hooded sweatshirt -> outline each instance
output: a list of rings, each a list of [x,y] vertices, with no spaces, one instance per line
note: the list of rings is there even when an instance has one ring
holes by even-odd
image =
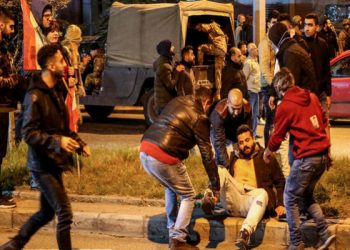
[[[274,131],[269,141],[268,148],[274,152],[280,147],[281,143],[285,138],[287,132],[289,132],[293,143],[293,155],[298,159],[326,152],[330,146],[330,142],[326,134],[327,120],[316,95],[305,89],[303,89],[297,86],[294,86],[286,91],[281,103],[277,108],[275,118]]]
[[[47,0],[33,0],[31,4],[31,10],[34,17],[36,21],[39,26],[42,26],[42,19],[43,13],[45,9],[51,9],[52,11],[52,6],[49,4]]]

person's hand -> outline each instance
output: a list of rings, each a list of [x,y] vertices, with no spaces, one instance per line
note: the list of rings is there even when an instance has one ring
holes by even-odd
[[[217,204],[219,202],[220,198],[220,191],[213,191],[215,204]]]
[[[269,100],[268,104],[271,110],[274,110],[275,108],[275,103],[274,105],[275,97],[274,96],[270,96],[269,99]]]
[[[83,148],[82,154],[84,157],[88,157],[91,156],[91,152],[89,146],[87,145],[86,144]]]
[[[68,75],[70,76],[74,76],[75,74],[75,72],[74,67],[68,67]]]
[[[83,56],[82,61],[83,66],[86,67],[87,65],[91,60],[91,56],[86,54],[86,55]]]
[[[285,214],[286,212],[285,207],[283,206],[277,206],[279,207],[275,208],[275,213],[276,211],[277,216],[279,216],[279,217]]]
[[[268,148],[266,148],[263,155],[263,159],[265,163],[269,164],[270,162],[269,158],[272,153]]]
[[[69,137],[62,136],[60,143],[61,148],[67,152],[70,153],[75,152],[80,146],[77,141]]]
[[[76,79],[73,77],[69,77],[68,80],[68,86],[69,88],[73,88],[74,87],[76,83]]]
[[[181,72],[185,70],[185,69],[184,65],[180,64],[176,66],[176,71]]]
[[[327,96],[326,101],[328,109],[331,107],[331,96]]]

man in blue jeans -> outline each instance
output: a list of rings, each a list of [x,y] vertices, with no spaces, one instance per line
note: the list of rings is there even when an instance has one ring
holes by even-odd
[[[66,65],[59,45],[46,45],[39,50],[37,58],[42,72],[35,75],[33,77],[24,101],[24,117],[23,121],[22,132],[24,139],[28,145],[28,159],[27,164],[30,171],[39,185],[40,191],[40,210],[31,217],[21,228],[15,237],[4,245],[0,246],[0,250],[22,250],[24,246],[37,231],[52,220],[56,213],[57,221],[56,236],[59,250],[72,250],[71,244],[70,227],[72,220],[72,211],[68,196],[64,188],[62,177],[62,171],[69,170],[73,163],[72,153],[76,151],[81,153],[85,156],[90,156],[90,149],[79,137],[76,133],[70,131],[68,121],[68,114],[63,97],[59,90],[58,86],[63,75]]]
[[[305,246],[302,241],[300,226],[299,204],[303,204],[304,207],[312,217],[316,224],[319,240],[316,246],[318,250],[327,249],[335,240],[335,235],[331,235],[330,233],[320,206],[316,202],[313,197],[314,188],[326,169],[331,166],[329,136],[327,132],[328,121],[316,95],[305,89],[295,86],[294,78],[290,71],[286,68],[282,68],[275,76],[273,81],[274,87],[279,97],[283,101],[277,106],[274,127],[274,131],[270,138],[268,145],[264,153],[264,161],[269,162],[269,156],[279,148],[288,131],[293,142],[293,153],[295,159],[291,167],[290,173],[286,181],[284,196],[284,203],[286,210],[287,221],[289,227],[291,244],[288,249],[291,250],[303,250]]]
[[[213,155],[209,137],[209,132],[210,124],[207,115],[209,108],[212,103],[213,97],[211,90],[203,87],[197,90],[195,95],[181,96],[174,99],[168,103],[155,123],[150,126],[143,136],[140,148],[140,156],[141,162],[146,172],[162,184],[165,188],[165,197],[167,221],[167,226],[169,230],[169,245],[171,250],[199,249],[187,243],[188,235],[188,226],[190,222],[194,206],[195,196],[195,192],[185,166],[182,161],[187,158],[189,154],[189,150],[198,145],[206,171],[208,175],[214,195],[218,197],[220,188],[220,184],[217,167]],[[181,199],[180,207],[177,206],[177,194]]]

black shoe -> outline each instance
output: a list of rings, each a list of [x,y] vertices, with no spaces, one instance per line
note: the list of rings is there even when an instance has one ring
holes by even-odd
[[[244,229],[240,231],[240,233],[239,238],[236,239],[235,244],[239,250],[245,250],[249,249],[248,243],[249,245],[250,236],[249,232],[245,229]]]
[[[336,239],[336,236],[334,235],[329,235],[331,236],[321,237],[320,238],[317,244],[316,245],[316,249],[318,250],[322,250],[327,249],[330,245],[334,243]]]
[[[15,239],[11,239],[11,240],[4,244],[5,245],[0,246],[0,250],[21,250],[23,247],[22,248],[19,244]]]
[[[170,238],[169,240],[169,244],[170,250],[199,250],[199,248],[191,245],[186,242],[178,241],[180,240]]]
[[[199,244],[200,242],[200,236],[198,232],[194,231],[192,234],[187,236],[186,239],[186,243],[190,244],[191,246],[195,246]]]
[[[203,198],[202,199],[202,205],[201,207],[203,211],[206,215],[213,215],[214,213],[215,205],[215,201],[213,193],[210,191],[206,191]]]
[[[287,248],[287,250],[304,250],[305,248],[304,244],[302,243],[301,243],[298,245],[297,246],[292,244],[288,246],[290,247]]]
[[[12,208],[16,207],[16,203],[12,200],[14,199],[10,200],[5,197],[1,197],[0,200],[0,208]]]

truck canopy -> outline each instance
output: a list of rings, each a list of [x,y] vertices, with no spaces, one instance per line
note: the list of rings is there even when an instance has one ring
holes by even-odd
[[[152,67],[153,62],[158,56],[156,50],[156,46],[161,40],[168,39],[172,42],[176,49],[177,56],[179,59],[179,52],[185,45],[189,19],[192,16],[219,16],[228,18],[233,31],[234,17],[233,5],[230,3],[225,4],[207,1],[197,1],[195,2],[181,2],[173,4],[166,3],[154,4],[123,4],[119,2],[114,2],[111,7],[110,13],[106,51],[108,64],[112,66],[125,65]]]

